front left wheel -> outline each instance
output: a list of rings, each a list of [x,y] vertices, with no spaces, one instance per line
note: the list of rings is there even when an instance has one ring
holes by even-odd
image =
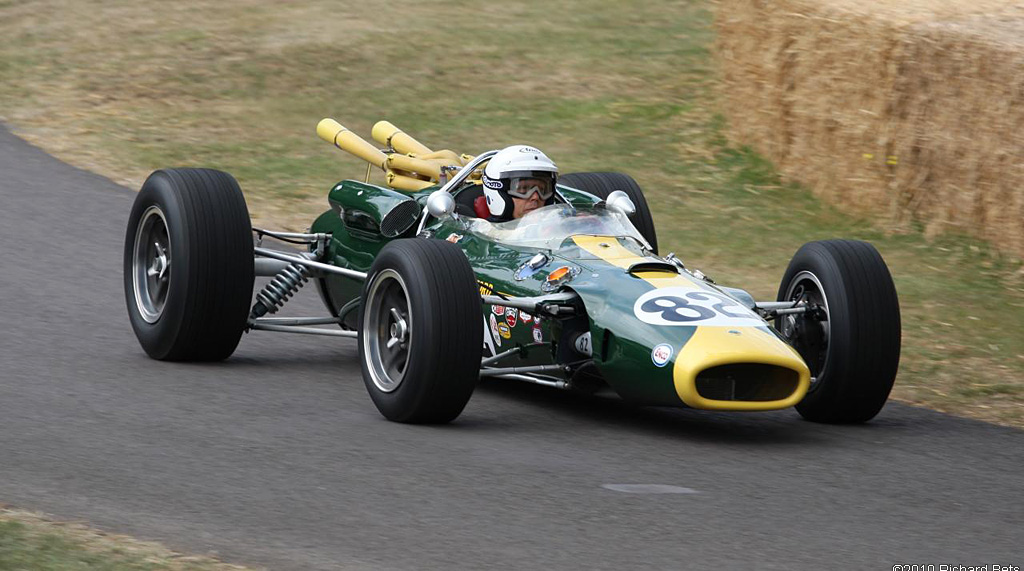
[[[146,180],[133,205],[126,234],[123,261],[123,279],[127,308],[133,330],[146,353],[154,359],[172,361],[213,361],[225,359],[233,353],[246,326],[254,282],[253,244],[250,221],[244,198],[235,179],[226,173],[208,169],[185,168],[157,170]]]
[[[475,276],[465,255],[458,246],[443,240],[413,238],[396,240],[385,246],[374,261],[364,286],[359,321],[358,340],[363,379],[371,398],[383,416],[392,421],[407,423],[446,423],[456,418],[465,407],[478,381],[482,350],[482,304]]]

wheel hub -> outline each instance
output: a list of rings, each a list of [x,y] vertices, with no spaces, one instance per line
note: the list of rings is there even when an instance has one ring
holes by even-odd
[[[782,335],[804,360],[811,372],[811,391],[815,388],[817,379],[821,377],[827,365],[830,345],[830,318],[827,299],[820,281],[817,276],[810,272],[804,271],[793,277],[787,292],[785,298],[798,304],[805,304],[809,307],[806,313],[796,315],[784,315],[779,321],[779,330]]]
[[[395,270],[387,269],[373,277],[365,297],[362,345],[364,361],[370,377],[376,388],[386,393],[394,392],[403,382],[411,353],[413,322],[411,318],[409,295],[403,279]]]
[[[392,349],[397,344],[404,348],[408,332],[408,326],[406,321],[397,308],[391,307],[390,313],[393,320],[389,329],[390,338],[386,345],[388,349]]]
[[[147,273],[149,277],[155,277],[159,280],[164,280],[168,266],[169,268],[166,248],[159,242],[154,242],[154,248],[157,252]]]
[[[158,206],[152,205],[143,213],[135,238],[133,260],[133,287],[136,304],[142,318],[148,323],[155,323],[161,316],[166,303],[171,279],[172,257],[170,238],[164,213]]]

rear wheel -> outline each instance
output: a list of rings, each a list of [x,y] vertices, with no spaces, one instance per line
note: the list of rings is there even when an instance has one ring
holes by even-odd
[[[622,190],[629,196],[636,208],[636,212],[628,218],[650,244],[655,254],[658,250],[657,237],[650,209],[641,189],[634,179],[626,174],[610,172],[571,173],[559,176],[559,183],[594,195],[605,200],[614,190]]]
[[[778,330],[800,354],[811,371],[812,383],[807,395],[796,408],[808,420],[830,423],[853,423],[864,422],[874,417],[886,402],[897,373],[901,343],[900,314],[896,291],[889,271],[878,251],[865,241],[830,240],[805,244],[794,256],[782,280],[778,295],[779,301],[803,301],[813,308],[808,314],[783,316],[776,321]]]
[[[246,326],[254,279],[253,248],[250,221],[244,198],[235,179],[226,173],[207,169],[167,169],[154,172],[145,182],[133,205],[126,234],[123,263],[125,297],[131,324],[143,349],[154,359],[173,361],[212,361],[225,359],[234,351]]]
[[[477,383],[482,353],[481,324],[481,301],[473,270],[461,249],[445,240],[413,239],[395,240],[384,247],[373,263],[364,286],[359,321],[359,350],[364,382],[378,410],[389,420],[408,423],[446,423],[456,418],[465,407]]]

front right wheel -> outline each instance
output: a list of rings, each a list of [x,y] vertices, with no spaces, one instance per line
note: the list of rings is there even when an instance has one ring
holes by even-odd
[[[456,418],[465,407],[478,381],[482,350],[482,304],[475,276],[465,255],[458,246],[443,240],[413,238],[396,240],[384,247],[373,263],[364,286],[359,320],[358,343],[363,379],[371,398],[383,416],[392,421],[407,423],[446,423]]]
[[[862,423],[876,416],[888,398],[898,369],[901,341],[900,313],[897,295],[890,272],[878,251],[865,241],[829,240],[807,243],[796,252],[783,277],[777,300],[801,302],[811,309],[805,314],[780,316],[775,325],[782,335],[800,354],[811,371],[812,382],[806,397],[795,408],[807,420],[828,423]]]

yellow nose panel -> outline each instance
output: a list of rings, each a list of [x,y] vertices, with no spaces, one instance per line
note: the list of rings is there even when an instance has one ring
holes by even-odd
[[[698,328],[676,357],[673,373],[676,390],[681,400],[690,407],[715,410],[773,410],[794,406],[806,395],[810,382],[810,372],[796,351],[769,332],[753,327],[722,327],[712,326]],[[795,390],[785,398],[765,401],[713,400],[702,397],[697,391],[696,380],[699,373],[709,368],[724,365],[746,363],[772,365],[796,371],[799,377]]]

